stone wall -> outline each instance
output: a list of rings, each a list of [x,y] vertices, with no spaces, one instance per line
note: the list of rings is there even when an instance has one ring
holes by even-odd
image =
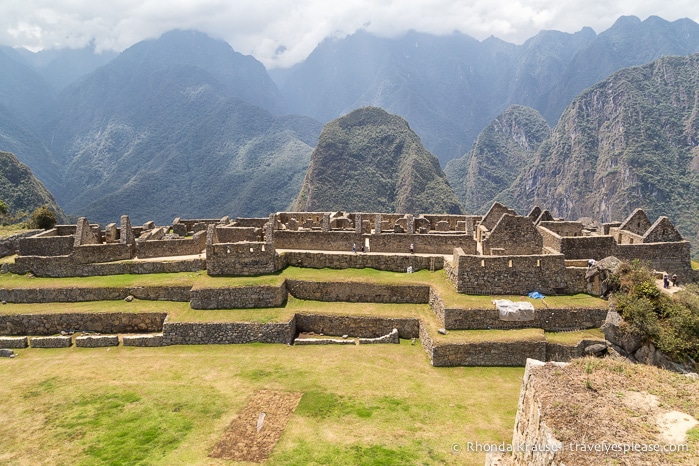
[[[46,336],[44,337],[35,337],[30,340],[31,348],[67,348],[72,346],[72,337],[68,336]]]
[[[362,243],[362,235],[358,234],[353,231],[333,231],[329,232],[313,231],[302,231],[274,230],[274,248],[279,249],[317,250],[326,251],[352,251],[353,244],[356,244],[358,251]]]
[[[530,321],[504,321],[499,319],[499,313],[494,304],[492,309],[457,309],[443,308],[440,312],[436,312],[441,324],[448,330],[506,329],[539,328],[549,331],[598,328],[604,323],[608,309],[583,308],[579,309],[535,309],[535,319]]]
[[[438,367],[469,366],[524,366],[528,358],[535,358],[544,359],[546,355],[546,341],[497,342],[489,342],[446,344],[433,343],[431,361],[433,366]]]
[[[482,249],[484,255],[528,255],[541,254],[543,247],[543,240],[541,234],[528,217],[504,214],[493,228],[487,238],[482,241]],[[466,249],[464,251],[468,253]]]
[[[275,272],[282,269],[285,265],[275,251],[275,247],[270,244],[260,242],[252,243],[226,243],[206,244],[206,267],[208,275],[223,275],[242,276],[261,275]]]
[[[364,316],[345,316],[296,313],[296,331],[300,333],[306,332],[321,333],[325,335],[338,336],[346,335],[363,338],[377,338],[391,333],[394,328],[398,330],[399,337],[405,339],[418,338],[420,334],[420,321],[415,318],[391,318]]]
[[[544,421],[541,403],[537,395],[534,381],[537,367],[544,365],[543,358],[526,361],[524,375],[518,405],[512,441],[512,445],[545,446],[550,447],[537,449],[533,448],[514,449],[511,464],[533,466],[547,466],[553,464],[562,464],[557,458],[558,454],[552,447],[559,445],[562,452],[564,446],[555,437],[553,431]]]
[[[199,231],[190,238],[162,240],[136,241],[136,256],[139,258],[148,258],[193,255],[197,255],[203,252],[206,247],[206,231]]]
[[[184,302],[189,301],[190,287],[182,286],[154,286],[152,287],[125,287],[121,288],[109,287],[83,287],[61,288],[32,288],[0,289],[0,301],[5,301],[9,303],[41,303],[64,302],[79,302],[121,300],[131,295],[139,299],[150,300],[160,300]]]
[[[627,245],[618,245],[613,255],[622,260],[630,261],[634,259],[638,259],[642,262],[649,262],[651,267],[659,271],[667,271],[670,275],[677,274],[681,281],[685,277],[689,277],[693,275],[690,257],[690,244],[686,241],[671,243],[651,243]]]
[[[166,322],[163,327],[163,345],[223,344],[264,343],[272,343],[291,344],[296,334],[295,319],[293,318],[287,323],[258,323],[250,322],[228,323],[176,323]]]
[[[20,239],[25,238],[36,235],[43,230],[30,230],[25,232],[2,238],[0,238],[0,258],[1,258],[19,253],[19,247]]]
[[[307,300],[322,301],[327,301],[386,303],[407,303],[420,304],[429,302],[430,288],[425,285],[383,285],[370,283],[352,282],[321,282],[294,280],[286,279],[286,288],[295,298]]]
[[[23,238],[19,239],[19,256],[61,256],[71,254],[73,250],[74,240],[73,236],[55,236],[55,230],[54,235],[38,236]]]
[[[244,241],[251,242],[259,242],[263,240],[261,228],[251,227],[219,227],[216,228],[216,233],[218,238],[218,242],[223,243],[235,243]]]
[[[192,289],[190,293],[191,297],[190,305],[192,309],[223,309],[246,308],[257,308],[280,307],[286,302],[287,296],[287,290],[283,283],[281,286],[257,286],[214,288],[198,288]]]
[[[334,269],[357,268],[371,268],[379,270],[397,272],[406,272],[408,267],[412,266],[414,271],[426,269],[431,271],[431,265],[434,264],[434,270],[441,270],[444,266],[444,258],[439,256],[429,257],[406,254],[401,255],[391,254],[364,254],[358,253],[334,254],[300,251],[285,251],[282,255],[287,265],[312,268],[329,268]]]
[[[130,246],[126,244],[116,243],[110,244],[94,244],[75,246],[71,257],[71,261],[76,264],[85,264],[100,263],[125,260],[131,259],[132,253]]]
[[[584,351],[588,346],[600,343],[604,344],[605,342],[604,338],[596,340],[586,339],[580,340],[576,345],[566,345],[547,342],[546,351],[546,361],[554,361],[567,362],[575,358],[579,358],[585,356]]]
[[[166,313],[57,313],[55,314],[34,314],[0,315],[0,335],[16,336],[35,335],[53,335],[63,332],[88,331],[108,334],[129,333],[149,333],[161,331],[166,317]]]
[[[172,273],[183,272],[195,272],[206,269],[206,259],[169,260],[161,261],[126,261],[106,263],[80,264],[76,263],[71,256],[44,257],[34,256],[26,257],[17,257],[14,264],[9,264],[8,268],[10,272],[18,274],[25,274],[31,271],[35,276],[56,278],[65,277],[100,276],[127,274]]]
[[[565,271],[565,263],[564,256],[559,254],[534,255],[530,256],[478,256],[457,254],[455,258],[458,265],[455,272],[449,275],[460,293],[473,294],[517,294],[522,295],[535,290],[547,294],[560,294],[566,292]]]
[[[560,236],[569,237],[579,237],[583,235],[583,225],[581,222],[565,221],[556,221],[552,222],[548,221],[543,221],[537,225],[539,229],[544,228]]]
[[[462,232],[459,234],[454,233],[448,234],[406,234],[386,233],[371,235],[365,235],[369,242],[371,252],[395,253],[409,253],[411,244],[413,244],[415,253],[422,254],[452,254],[454,249],[458,247],[475,255],[477,247],[476,242],[473,237]]]

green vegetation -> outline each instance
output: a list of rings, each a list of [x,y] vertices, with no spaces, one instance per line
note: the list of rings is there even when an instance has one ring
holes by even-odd
[[[517,105],[513,105],[500,115],[491,123],[481,131],[471,151],[460,158],[451,160],[445,168],[445,172],[454,191],[467,212],[482,214],[486,212],[500,193],[510,187],[533,159],[536,151],[544,140],[550,136],[551,130],[541,114],[533,109]]]
[[[41,206],[34,210],[31,215],[31,219],[29,224],[31,229],[32,228],[48,230],[52,228],[56,225],[57,221],[56,214],[52,211],[46,206]]]
[[[51,194],[33,174],[29,168],[20,162],[14,154],[7,152],[0,151],[0,224],[4,225],[22,222],[28,220],[30,211],[46,206],[54,213],[58,213],[58,218],[64,219],[62,211]]]
[[[414,464],[483,464],[483,453],[463,452],[455,456],[451,451],[452,443],[508,441],[511,437],[523,368],[431,368],[421,347],[404,342],[400,345],[336,347],[287,347],[283,345],[179,346],[156,348],[117,347],[106,349],[18,350],[18,358],[0,360],[3,379],[0,390],[3,406],[0,416],[0,462],[43,464],[209,464],[207,456],[233,418],[239,413],[256,390],[270,389],[300,392],[304,395],[267,464],[276,465],[319,464],[405,464],[406,457]]]
[[[311,162],[300,193],[292,209],[303,211],[323,211],[340,210],[374,212],[402,212],[461,213],[461,207],[450,187],[437,159],[424,148],[418,137],[410,128],[405,120],[375,107],[364,107],[326,124],[320,135],[318,143],[311,156]]]
[[[569,345],[576,345],[579,341],[587,339],[594,340],[594,339],[603,340],[605,339],[604,335],[600,329],[596,328],[594,329],[589,329],[580,331],[568,332],[545,332],[545,337],[547,342]]]
[[[614,296],[617,309],[628,324],[630,332],[642,335],[650,339],[657,348],[677,360],[684,360],[687,355],[695,359],[699,358],[699,288],[695,285],[687,285],[684,290],[671,296],[659,290],[652,272],[636,260],[633,264],[624,263],[617,273],[619,290]]]

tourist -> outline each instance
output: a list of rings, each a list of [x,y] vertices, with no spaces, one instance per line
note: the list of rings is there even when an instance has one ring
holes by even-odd
[[[663,276],[663,286],[665,289],[669,288],[669,278],[667,273],[666,272]]]
[[[365,247],[363,244],[361,247],[361,252],[364,253],[365,253]]]
[[[589,259],[588,262],[588,268],[590,268],[594,266],[595,266],[596,262],[594,259]]]
[[[410,245],[410,253],[413,254],[414,252],[414,246],[412,242]]]
[[[352,249],[355,254],[357,253],[356,244],[357,243],[353,243],[353,245]]]
[[[677,285],[678,278],[676,274],[672,274],[674,275],[671,278],[671,284],[676,287]]]

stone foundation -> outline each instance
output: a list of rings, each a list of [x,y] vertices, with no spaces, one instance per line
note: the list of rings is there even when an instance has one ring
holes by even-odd
[[[148,347],[159,347],[163,346],[163,334],[150,334],[148,335],[123,335],[122,340],[123,346]]]
[[[11,348],[15,349],[22,348],[28,348],[28,339],[25,335],[20,337],[0,337],[0,348]]]
[[[103,347],[107,347],[118,346],[119,342],[117,335],[85,335],[83,336],[77,336],[75,339],[75,343],[76,347],[92,348]]]
[[[31,338],[30,343],[32,348],[67,348],[72,346],[72,337],[68,336],[47,336],[45,337],[35,337]]]

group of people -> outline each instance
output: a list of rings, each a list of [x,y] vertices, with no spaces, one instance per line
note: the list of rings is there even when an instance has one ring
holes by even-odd
[[[361,247],[361,251],[362,253],[369,252],[369,247],[367,244],[366,247],[362,243]],[[355,254],[357,253],[357,248],[356,243],[353,243],[353,245],[352,249]]]
[[[678,278],[676,274],[674,274],[670,277],[666,272],[663,276],[663,287],[667,289],[671,287],[672,286],[677,286],[677,284]]]

